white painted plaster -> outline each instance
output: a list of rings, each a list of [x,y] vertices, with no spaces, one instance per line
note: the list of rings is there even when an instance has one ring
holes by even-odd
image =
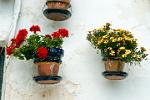
[[[8,25],[6,25],[2,28],[0,28],[1,31],[0,36],[0,46],[6,47],[5,46],[11,41],[11,37],[12,39],[16,34],[16,29],[19,17],[21,6],[21,1],[23,0],[1,0],[0,2],[1,6],[1,10],[2,14],[0,17],[1,17],[0,19],[2,27],[4,24],[4,23]],[[10,58],[8,58],[6,57],[4,65],[5,66],[3,70],[4,70],[3,75],[3,81],[1,98],[3,100],[5,99],[6,82],[6,75],[7,65],[9,65]],[[7,32],[3,32],[6,31],[7,28]],[[7,19],[7,20],[5,19],[6,17]]]
[[[11,30],[12,16],[13,14],[14,0],[0,0],[0,46],[1,46],[5,45],[7,41]]]
[[[104,79],[101,74],[104,70],[103,62],[101,60],[101,56],[97,54],[90,44],[86,39],[87,31],[91,29],[95,28],[107,22],[112,22],[114,28],[124,28],[132,31],[139,41],[139,44],[146,47],[150,54],[150,47],[149,43],[150,39],[150,0],[81,0],[72,0],[72,4],[73,10],[71,19],[63,22],[57,22],[51,21],[45,18],[42,13],[42,9],[44,5],[46,0],[23,0],[21,12],[20,19],[18,23],[18,30],[21,28],[28,28],[34,24],[38,24],[41,26],[42,32],[47,34],[56,30],[61,27],[67,27],[70,31],[71,35],[70,38],[65,40],[63,47],[65,51],[65,54],[63,58],[63,62],[61,66],[60,74],[63,78],[63,80],[60,84],[54,85],[40,85],[35,83],[32,79],[33,76],[36,75],[36,69],[32,62],[33,61],[20,61],[15,58],[11,58],[9,65],[7,66],[6,75],[6,85],[5,100],[150,100],[150,96],[149,94],[150,88],[149,83],[150,85],[150,62],[149,60],[142,62],[141,66],[131,66],[127,65],[125,69],[130,75],[124,80],[120,81],[111,81]]]

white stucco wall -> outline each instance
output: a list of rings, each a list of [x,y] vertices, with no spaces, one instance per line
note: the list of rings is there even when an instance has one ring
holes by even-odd
[[[12,28],[12,21],[14,4],[14,0],[0,0],[0,46],[2,46],[6,45],[8,38]]]
[[[150,38],[150,0],[81,0],[72,0],[72,10],[73,8],[72,16],[69,20],[62,22],[56,22],[46,19],[42,13],[42,9],[45,3],[45,0],[23,0],[21,10],[20,19],[18,23],[18,30],[21,28],[28,28],[35,23],[40,25],[43,33],[49,33],[54,31],[61,27],[67,27],[70,31],[71,35],[70,38],[66,39],[63,47],[65,51],[65,54],[63,58],[63,62],[61,66],[60,74],[63,78],[62,82],[56,85],[41,85],[34,82],[32,78],[36,73],[36,69],[32,62],[33,61],[22,61],[12,58],[7,66],[6,73],[6,81],[5,100],[150,100],[150,94],[149,96],[150,86],[150,61],[148,60],[144,62],[139,66],[128,66],[124,69],[130,74],[125,80],[119,81],[110,81],[103,78],[102,74],[101,74],[104,70],[103,62],[101,60],[101,56],[97,54],[95,49],[93,49],[89,42],[86,39],[86,35],[88,34],[88,30],[98,27],[106,22],[111,22],[115,28],[124,28],[132,31],[139,41],[140,45],[145,46],[150,54],[150,44],[149,46]]]

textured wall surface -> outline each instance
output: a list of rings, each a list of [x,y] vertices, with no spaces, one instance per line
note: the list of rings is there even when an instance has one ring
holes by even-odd
[[[0,0],[0,46],[1,46],[6,43],[7,40],[9,36],[10,30],[11,32],[11,28],[12,26],[11,27],[12,19],[11,21],[13,13],[14,0]]]
[[[65,53],[61,67],[60,74],[63,78],[62,82],[56,85],[40,85],[34,82],[32,78],[36,73],[36,69],[32,62],[33,61],[20,61],[12,57],[6,69],[6,83],[5,100],[150,100],[150,94],[149,96],[150,86],[150,61],[148,60],[141,63],[141,65],[135,65],[131,66],[127,65],[125,69],[130,75],[124,80],[120,81],[111,81],[104,79],[101,73],[104,71],[103,63],[101,60],[101,56],[97,54],[95,49],[92,48],[92,47],[86,39],[86,36],[89,30],[97,27],[107,22],[111,22],[115,28],[124,28],[129,30],[133,32],[135,36],[139,41],[139,45],[145,46],[150,54],[150,44],[149,46],[150,38],[150,0],[72,0],[72,8],[73,10],[71,19],[63,22],[57,22],[51,21],[45,18],[42,13],[43,7],[45,3],[45,0],[23,0],[20,18],[18,25],[18,29],[23,28],[29,28],[33,24],[38,24],[41,26],[42,32],[46,34],[54,31],[61,27],[67,27],[70,31],[71,35],[70,38],[66,39],[63,46]]]

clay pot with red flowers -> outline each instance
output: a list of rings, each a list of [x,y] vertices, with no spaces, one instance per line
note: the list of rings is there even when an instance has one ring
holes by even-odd
[[[37,66],[38,73],[38,77],[34,77],[35,80],[40,80],[42,79],[42,82],[40,81],[40,83],[45,83],[49,82],[55,83],[57,79],[61,79],[58,75],[60,65],[62,62],[61,58],[62,58],[64,54],[64,50],[62,49],[63,39],[69,36],[68,30],[64,28],[58,29],[59,30],[50,34],[42,35],[39,34],[40,30],[41,31],[39,26],[38,25],[34,25],[30,28],[30,32],[32,32],[32,34],[27,37],[28,33],[29,33],[26,29],[22,29],[20,30],[15,38],[13,38],[11,44],[7,47],[6,52],[7,50],[7,55],[11,56],[11,55],[16,57],[21,60],[28,60],[33,59],[34,64]],[[49,80],[53,80],[54,81],[49,81]]]
[[[49,19],[56,21],[63,21],[71,17],[71,9],[70,11],[71,7],[70,0],[47,0],[46,4],[47,6],[47,8],[43,11],[45,12],[43,12],[45,16]]]

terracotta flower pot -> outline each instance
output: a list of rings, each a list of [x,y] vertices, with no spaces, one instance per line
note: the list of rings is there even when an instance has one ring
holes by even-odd
[[[70,6],[70,0],[47,0],[47,3],[46,3],[49,9],[68,9]]]
[[[72,14],[71,13],[72,9],[71,11],[71,7],[70,0],[47,0],[46,4],[48,8],[46,8],[43,12],[44,15],[49,19],[56,21],[62,21],[66,20],[71,17]]]
[[[62,61],[61,58],[64,54],[64,50],[60,48],[47,48],[48,52],[48,57],[44,59],[36,58],[34,59],[34,62],[37,66],[38,71],[38,75],[33,77],[33,81],[34,79],[37,83],[42,84],[54,84],[59,83],[62,79],[61,75],[60,77],[59,75],[58,77],[59,67]],[[36,53],[35,52],[35,57],[36,57]]]
[[[59,71],[59,67],[60,63],[54,62],[40,62],[36,63],[36,64],[38,68],[38,72],[39,76],[57,76]]]
[[[118,60],[108,60],[106,61],[105,62],[105,70],[108,71],[115,71],[122,72],[125,64],[125,62]]]
[[[107,71],[103,72],[103,74],[106,79],[113,80],[121,80],[126,78],[128,74],[125,72],[123,72],[124,67],[125,63],[125,62],[118,60],[106,60],[105,62],[104,60],[105,70]]]

